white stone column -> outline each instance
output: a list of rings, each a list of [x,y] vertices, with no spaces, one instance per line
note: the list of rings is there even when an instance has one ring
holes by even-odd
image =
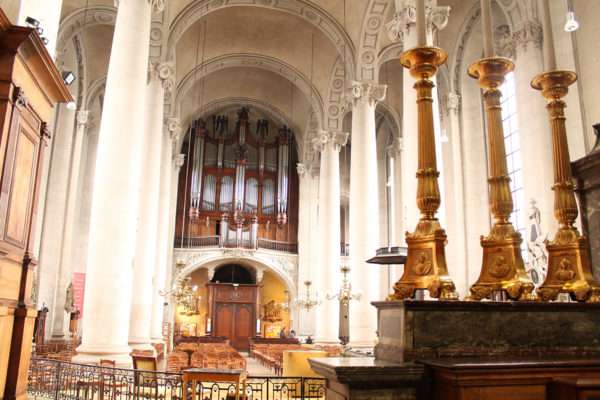
[[[165,287],[171,287],[173,275],[173,246],[175,235],[177,196],[179,181],[179,174],[185,160],[185,154],[177,154],[172,157],[172,165],[170,191],[169,196],[170,200],[168,213],[169,217],[168,228],[168,239],[167,256],[166,275],[168,278]],[[173,323],[174,321],[175,303],[168,301],[170,307],[165,307],[163,316],[163,320]]]
[[[148,66],[148,85],[146,89],[146,95],[144,129],[144,138],[142,146],[142,170],[139,184],[140,190],[138,221],[133,277],[133,291],[131,305],[131,315],[129,329],[129,345],[133,348],[143,350],[153,350],[150,337],[152,312],[154,298],[153,289],[156,261],[156,245],[158,224],[159,198],[163,128],[163,109],[165,89],[171,89],[173,85],[173,67],[168,63],[155,62],[149,61]]]
[[[303,164],[297,163],[297,169],[300,186],[299,193],[298,254],[298,273],[297,292],[290,294],[292,299],[305,298],[307,292],[303,281],[310,280],[314,283],[311,287],[311,299],[315,298],[317,289],[316,284],[321,276],[316,267],[318,258],[317,247],[318,235],[314,234],[317,230],[317,211],[318,207],[317,203],[318,187],[319,167],[313,164]],[[315,328],[322,323],[326,325],[327,321],[316,321],[316,309],[322,306],[317,306],[307,310],[298,306],[296,318],[298,330],[298,335],[315,337]],[[323,300],[323,293],[319,293],[319,298]]]
[[[40,284],[39,307],[44,303],[49,309],[46,333],[57,339],[64,339],[65,331],[65,317],[66,313],[64,309],[66,289],[69,282],[65,285],[61,283],[68,278],[63,270],[60,259],[63,240],[64,218],[68,187],[68,181],[74,134],[75,111],[67,109],[63,103],[59,107],[55,132],[50,155],[50,173],[48,179],[40,253]]]
[[[375,109],[376,103],[385,97],[386,86],[354,82],[352,87],[348,91],[348,98],[352,104],[352,120],[351,143],[349,230],[350,258],[350,282],[353,292],[363,291],[363,298],[352,305],[350,316],[350,340],[353,345],[373,345],[376,327],[376,310],[369,302],[379,300],[379,281],[372,278],[379,275],[379,271],[373,270],[378,267],[367,264],[366,260],[374,256],[379,244],[379,212],[378,201]]]
[[[325,296],[328,292],[337,293],[341,284],[340,259],[340,187],[339,150],[346,144],[348,133],[320,131],[317,137],[313,139],[313,148],[321,153],[318,201],[318,247],[317,251],[318,259],[316,266],[319,279],[315,279],[315,286],[323,297],[323,304],[316,309],[317,313],[316,340],[320,343],[339,343],[338,335],[339,329],[339,300],[327,300]]]
[[[448,247],[446,251],[450,253],[447,258],[452,259],[452,277],[461,298],[469,294],[469,273],[466,255],[467,242],[466,239],[466,224],[463,170],[465,168],[463,158],[462,140],[460,118],[460,95],[453,93],[447,93],[444,98],[445,112],[449,122],[450,128],[450,141],[452,158],[452,175],[453,189],[447,193],[447,197],[452,196],[452,200],[454,205],[453,210],[448,216],[448,221],[447,228],[449,233],[452,233],[452,245]],[[480,265],[473,265],[474,269],[480,270]]]
[[[167,120],[164,126],[164,134],[162,140],[162,146],[159,202],[158,221],[156,247],[156,258],[153,282],[153,291],[152,312],[150,336],[153,342],[162,341],[162,324],[165,298],[159,294],[159,291],[165,291],[165,283],[168,261],[168,247],[172,248],[173,244],[169,242],[169,220],[170,200],[172,169],[172,143],[176,141],[181,131],[179,119],[172,118]]]
[[[114,32],[105,93],[105,98],[100,127],[92,203],[84,304],[82,345],[77,348],[78,355],[73,359],[77,362],[96,362],[101,358],[109,358],[124,366],[131,365],[130,350],[128,343],[133,271],[136,239],[142,147],[144,109],[151,14],[151,7],[160,12],[159,0],[122,0],[119,6]]]
[[[55,314],[59,319],[54,321],[58,323],[54,327],[53,338],[61,338],[60,328],[62,325],[62,337],[69,338],[69,318],[63,318],[67,315],[65,307],[66,296],[61,294],[66,293],[66,289],[73,280],[74,265],[73,258],[75,243],[74,235],[76,227],[76,204],[82,154],[82,147],[89,111],[85,110],[76,112],[76,128],[73,139],[70,160],[70,171],[68,175],[68,181],[64,213],[64,219],[62,235],[62,240],[59,263],[61,272],[58,278],[56,305],[62,312]],[[60,323],[60,319],[64,320]]]

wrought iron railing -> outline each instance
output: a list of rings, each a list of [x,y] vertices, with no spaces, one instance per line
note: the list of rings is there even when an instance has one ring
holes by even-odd
[[[30,397],[50,398],[64,400],[73,400],[77,399],[90,400],[183,400],[183,387],[182,374],[178,373],[155,372],[80,364],[49,359],[31,358],[28,380],[28,393]],[[243,399],[252,400],[325,399],[326,380],[322,378],[290,377],[249,377],[246,382],[246,395]],[[235,386],[228,382],[200,382],[197,387],[198,399],[207,400],[225,400],[235,392]],[[189,391],[186,400],[191,398]]]
[[[176,247],[182,244],[184,248],[209,247],[220,247],[220,236],[216,235],[212,235],[211,236],[207,236],[183,237],[183,243],[179,242],[175,243]]]
[[[261,238],[257,238],[257,247],[270,250],[286,252],[291,253],[298,253],[298,243],[291,243]]]

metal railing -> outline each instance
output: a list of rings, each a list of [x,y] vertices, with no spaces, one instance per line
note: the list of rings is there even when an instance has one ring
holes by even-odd
[[[28,393],[30,397],[38,397],[69,400],[79,399],[90,400],[170,400],[183,400],[183,387],[182,374],[104,367],[38,358],[31,358],[28,379]],[[249,377],[246,381],[246,400],[253,400],[325,399],[326,380],[322,378],[290,377]],[[203,400],[222,400],[235,393],[235,386],[227,382],[217,382],[203,381],[197,385],[199,396]],[[189,391],[185,400],[190,399]]]
[[[291,253],[298,253],[298,243],[290,243],[261,238],[257,238],[257,247],[270,250],[286,252]]]
[[[209,247],[220,247],[220,236],[216,235],[211,236],[206,236],[184,237],[183,240],[183,248]],[[177,242],[176,247],[181,244],[181,242]]]

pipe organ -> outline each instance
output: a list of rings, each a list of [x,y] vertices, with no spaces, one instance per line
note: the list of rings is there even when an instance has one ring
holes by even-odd
[[[237,120],[234,128],[230,129],[230,115],[215,115],[205,120],[200,118],[192,122],[188,128],[187,139],[182,148],[187,157],[179,179],[176,236],[175,246],[193,247],[218,244],[222,246],[239,247],[256,247],[259,240],[293,243],[297,242],[298,192],[298,178],[295,168],[297,158],[291,130],[285,124],[269,131],[271,120],[257,118],[253,128],[250,120],[248,107],[237,110]]]

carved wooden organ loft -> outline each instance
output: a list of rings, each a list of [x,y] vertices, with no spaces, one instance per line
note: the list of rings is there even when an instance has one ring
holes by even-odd
[[[296,170],[297,155],[292,132],[284,125],[269,132],[269,120],[258,117],[253,125],[250,120],[248,107],[237,111],[237,119],[234,129],[230,129],[230,117],[222,114],[214,115],[204,120],[200,118],[193,121],[188,128],[182,151],[186,156],[179,178],[175,247],[225,247],[262,248],[297,253],[298,200],[298,177]]]

